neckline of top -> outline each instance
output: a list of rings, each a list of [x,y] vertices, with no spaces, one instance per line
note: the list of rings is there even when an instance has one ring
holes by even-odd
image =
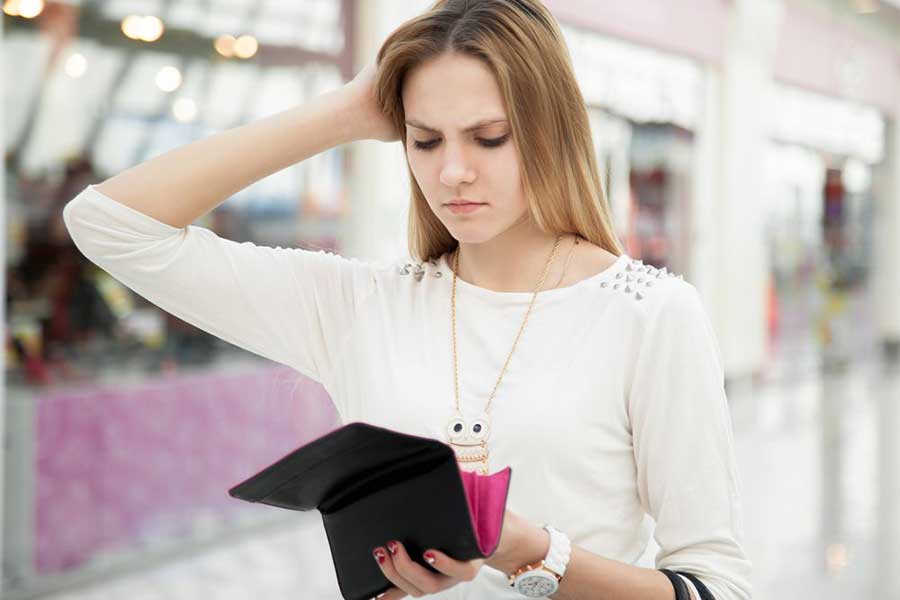
[[[613,263],[600,272],[580,280],[568,286],[539,291],[536,299],[545,299],[561,297],[581,290],[586,287],[611,279],[615,273],[623,269],[633,259],[623,251]],[[519,301],[518,300],[530,301],[535,292],[515,292],[497,291],[475,285],[457,277],[457,287],[468,293],[490,299]],[[451,253],[445,253],[440,260],[446,268],[448,273],[448,282],[452,287],[453,270],[448,258]]]

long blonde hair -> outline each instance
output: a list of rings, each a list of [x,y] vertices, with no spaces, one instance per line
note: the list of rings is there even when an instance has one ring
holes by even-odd
[[[391,33],[378,51],[375,90],[379,105],[397,127],[406,150],[405,114],[401,94],[405,76],[418,65],[449,52],[475,57],[488,66],[497,81],[507,111],[512,137],[516,140],[528,213],[540,231],[555,233],[574,233],[618,256],[623,252],[612,227],[608,203],[599,176],[587,111],[573,71],[567,47],[555,18],[538,0],[437,0],[426,12],[407,21]],[[420,261],[429,261],[455,249],[458,243],[430,208],[407,163],[411,192],[408,228],[408,243],[411,256]]]

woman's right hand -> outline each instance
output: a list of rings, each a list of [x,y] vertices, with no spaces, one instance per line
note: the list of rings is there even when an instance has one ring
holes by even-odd
[[[374,91],[374,80],[376,72],[376,65],[374,60],[366,65],[353,79],[344,85],[345,91],[350,95],[352,109],[357,120],[358,134],[358,139],[372,139],[387,142],[400,141],[400,135],[393,123],[381,110],[377,104]]]

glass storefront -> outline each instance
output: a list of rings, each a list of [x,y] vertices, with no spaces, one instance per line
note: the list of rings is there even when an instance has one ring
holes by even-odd
[[[330,400],[319,384],[218,339],[174,317],[134,293],[81,255],[70,239],[62,219],[62,206],[87,186],[177,146],[280,111],[339,86],[350,77],[352,3],[337,0],[284,2],[214,1],[47,4],[38,20],[11,13],[18,4],[5,3],[3,51],[6,85],[6,275],[7,281],[5,506],[3,589],[21,593],[45,589],[111,566],[135,564],[164,547],[172,551],[274,516],[228,497],[226,489],[335,423]],[[339,251],[339,232],[347,218],[346,147],[335,148],[266,178],[241,191],[194,223],[235,241]]]
[[[772,366],[777,376],[799,375],[826,366],[835,366],[876,345],[869,278],[873,258],[874,214],[873,168],[883,159],[884,118],[874,109],[780,85],[775,91],[775,101],[781,109],[772,125],[773,136],[767,150],[765,193],[766,235],[772,272],[772,297],[769,308],[769,330]]]
[[[657,267],[683,273],[689,269],[693,187],[694,137],[702,103],[703,71],[696,61],[567,26],[563,28],[572,52],[573,61],[588,108],[598,160],[619,237],[629,254]]]

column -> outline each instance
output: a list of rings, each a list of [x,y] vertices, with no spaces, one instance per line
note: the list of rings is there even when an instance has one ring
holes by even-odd
[[[410,193],[405,155],[400,142],[387,143],[369,140],[350,144],[348,178],[350,214],[342,232],[340,241],[343,255],[379,260],[399,258],[407,253],[407,218]],[[430,3],[422,0],[359,0],[355,3],[354,46],[354,75],[360,71],[366,63],[374,59],[380,47],[389,34],[403,22],[425,10]]]
[[[876,315],[876,330],[886,354],[891,361],[897,361],[900,354],[900,312],[897,302],[900,297],[900,130],[895,119],[888,118],[885,141],[885,157],[876,170],[874,185],[874,196],[876,207],[874,257],[873,263],[872,282]],[[895,113],[900,116],[900,102]]]
[[[705,245],[714,256],[700,263],[708,270],[700,277],[719,339],[726,374],[731,380],[743,378],[759,370],[764,361],[767,335],[765,306],[769,269],[766,253],[763,225],[764,209],[759,197],[768,128],[766,102],[773,80],[773,61],[783,13],[783,0],[736,0],[733,4],[724,50],[718,94],[708,91],[707,98],[719,98],[717,140],[719,158],[709,157],[707,172],[698,174],[715,178],[715,193],[706,198],[712,221],[704,227],[710,238]]]

